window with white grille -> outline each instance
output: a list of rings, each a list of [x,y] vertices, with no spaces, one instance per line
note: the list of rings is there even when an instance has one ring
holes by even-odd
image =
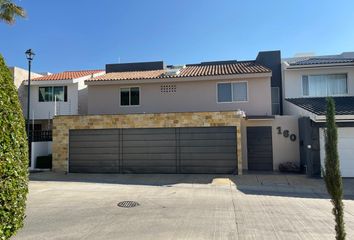
[[[176,91],[176,85],[172,84],[168,84],[164,85],[161,85],[160,89],[161,93],[175,93]]]

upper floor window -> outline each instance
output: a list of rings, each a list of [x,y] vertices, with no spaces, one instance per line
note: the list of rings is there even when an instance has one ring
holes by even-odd
[[[247,101],[248,99],[248,86],[247,82],[233,82],[231,83],[218,83],[217,86],[217,99],[219,103],[232,102],[240,102]]]
[[[121,88],[120,91],[120,105],[123,106],[136,106],[140,105],[140,88],[138,87],[130,87],[128,88]]]
[[[61,102],[67,102],[67,86],[52,86],[48,87],[39,87],[39,102],[52,102],[56,101]]]
[[[324,75],[302,75],[303,96],[318,97],[342,95],[348,94],[347,79],[347,74],[328,74]]]

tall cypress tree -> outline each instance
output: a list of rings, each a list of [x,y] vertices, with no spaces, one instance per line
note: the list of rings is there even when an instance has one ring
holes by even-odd
[[[335,121],[335,103],[333,98],[327,98],[326,128],[325,135],[325,168],[323,172],[324,179],[326,186],[328,192],[331,197],[331,201],[333,206],[332,212],[335,218],[335,222],[336,240],[344,240],[346,235],[345,231],[344,220],[344,207],[342,199],[343,197],[343,190],[342,177],[341,177],[339,161],[337,146],[338,139],[337,132],[337,127]]]
[[[11,73],[5,64],[4,60],[0,53],[0,240],[8,239],[15,234],[18,229],[22,227],[25,214],[25,209],[26,197],[28,190],[28,145],[25,130],[25,124],[18,96]]]

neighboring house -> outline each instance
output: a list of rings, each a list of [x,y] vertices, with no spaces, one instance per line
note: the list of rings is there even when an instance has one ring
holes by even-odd
[[[74,172],[122,172],[193,173],[242,173],[242,170],[277,170],[280,163],[290,161],[299,163],[298,124],[297,116],[281,116],[282,102],[282,88],[280,51],[260,52],[255,60],[247,61],[229,61],[207,62],[182,66],[167,66],[162,62],[154,62],[111,64],[106,64],[106,74],[86,80],[88,95],[88,116],[59,116],[54,118],[54,128],[53,164],[54,170]]]
[[[31,157],[30,168],[33,169],[37,168],[36,160],[38,156],[45,156],[52,153],[52,120],[55,115],[70,115],[87,114],[87,88],[83,81],[105,73],[101,70],[85,70],[83,71],[69,71],[60,73],[43,75],[33,74],[31,76],[30,103],[30,133],[29,138],[31,142]],[[19,94],[25,96],[22,100],[22,106],[25,118],[27,117],[27,103],[28,77],[23,77],[21,87],[21,92],[19,89]],[[17,82],[15,77],[15,82],[21,83],[21,80]]]
[[[56,115],[70,115],[87,114],[87,87],[84,83],[85,80],[104,74],[104,70],[84,70],[82,71],[69,71],[33,78],[31,79],[30,114],[30,120],[34,123],[36,130],[51,130],[52,126],[52,118]],[[27,89],[28,81],[24,81],[25,88]],[[24,105],[24,112],[26,112],[27,105]]]
[[[336,120],[338,127],[338,149],[342,175],[345,177],[354,177],[354,70],[354,52],[349,52],[338,55],[305,57],[285,59],[283,63],[283,78],[284,114],[302,117],[299,121],[301,165],[306,168],[309,175],[320,175],[324,162],[325,155],[324,150],[324,134],[326,107],[326,97],[330,96],[334,98],[336,105]]]

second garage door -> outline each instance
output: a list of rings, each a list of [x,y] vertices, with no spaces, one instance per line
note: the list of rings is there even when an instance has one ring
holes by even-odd
[[[352,127],[346,127],[342,128],[338,128],[338,152],[340,164],[340,168],[342,177],[354,177],[354,147],[353,149],[354,143],[354,128]],[[325,165],[325,144],[324,129],[321,129],[320,133],[321,153],[321,163],[324,168]]]
[[[233,173],[237,171],[236,133],[236,127],[199,127],[197,128],[157,128],[135,129],[110,129],[88,130],[70,130],[70,136],[69,151],[70,155],[69,164],[69,172],[117,173]]]
[[[160,129],[122,129],[121,140],[122,144],[121,151],[122,172],[127,173],[176,173],[176,153],[175,128],[164,128]]]

